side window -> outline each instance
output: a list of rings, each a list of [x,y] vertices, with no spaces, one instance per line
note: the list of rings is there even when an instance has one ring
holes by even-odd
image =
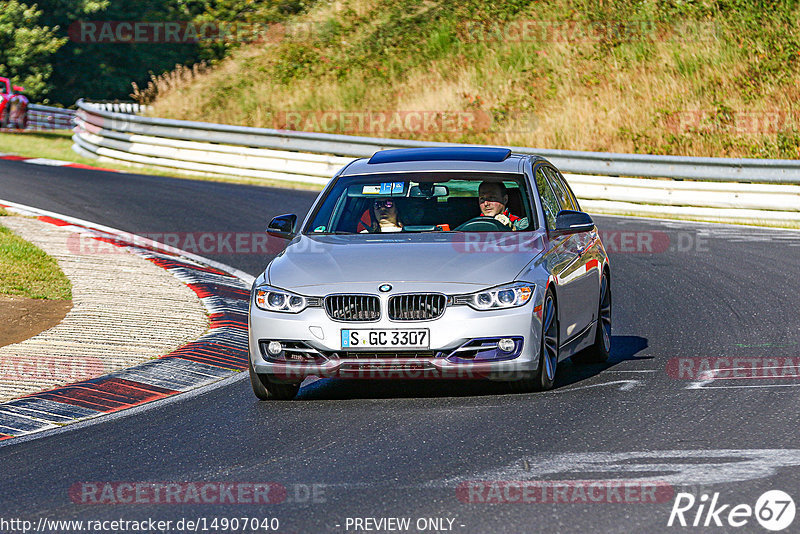
[[[558,212],[562,209],[555,195],[543,173],[541,167],[536,171],[535,178],[536,184],[540,197],[544,211],[545,220],[549,229],[555,229],[556,225],[556,217]]]
[[[571,200],[577,211],[582,211],[582,210],[573,192],[563,176],[560,171],[556,171],[556,175],[559,183],[562,187]]]
[[[547,167],[543,167],[545,173],[559,201],[559,204],[563,207],[560,209],[573,210],[578,210],[577,204],[567,188],[563,183],[554,169]]]

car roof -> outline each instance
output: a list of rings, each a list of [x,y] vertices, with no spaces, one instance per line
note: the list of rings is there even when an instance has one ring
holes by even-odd
[[[527,158],[542,159],[537,156],[510,153],[509,149],[494,147],[465,147],[442,147],[386,150],[377,152],[370,158],[363,158],[354,161],[342,170],[341,176],[346,176],[381,173],[410,172],[436,172],[459,171],[522,173],[522,162]]]

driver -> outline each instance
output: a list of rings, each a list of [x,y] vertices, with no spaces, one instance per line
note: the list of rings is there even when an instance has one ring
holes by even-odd
[[[506,186],[501,182],[497,182],[483,181],[479,187],[479,194],[478,198],[481,215],[485,217],[490,217],[513,230],[524,230],[528,225],[527,218],[521,218],[511,213],[507,207],[508,199],[508,194]]]

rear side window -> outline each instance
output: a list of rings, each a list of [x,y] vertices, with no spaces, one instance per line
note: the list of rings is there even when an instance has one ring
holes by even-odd
[[[540,196],[548,229],[554,230],[556,226],[556,217],[559,211],[562,209],[558,200],[547,180],[541,168],[539,168],[535,174],[536,185]]]
[[[549,167],[543,167],[545,173],[552,187],[559,202],[563,209],[569,210],[580,211],[577,203],[567,187],[563,182],[561,178],[555,170]]]

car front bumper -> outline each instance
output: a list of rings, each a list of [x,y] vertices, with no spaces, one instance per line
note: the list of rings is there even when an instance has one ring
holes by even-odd
[[[264,311],[252,303],[249,318],[249,343],[251,363],[256,373],[280,382],[299,382],[308,376],[375,379],[468,379],[517,380],[538,370],[541,324],[541,294],[536,290],[531,301],[520,307],[505,310],[477,311],[465,305],[449,306],[440,318],[427,321],[391,321],[384,316],[376,322],[341,322],[330,319],[323,308],[309,308],[297,314]],[[413,351],[371,349],[356,351],[341,348],[341,329],[425,329],[429,330],[430,348]],[[307,358],[301,361],[286,361],[284,356],[278,357],[270,356],[264,347],[270,341],[279,341],[285,345],[303,345]],[[497,350],[471,351],[472,346],[491,347],[494,339],[514,338],[516,347],[511,354]]]

